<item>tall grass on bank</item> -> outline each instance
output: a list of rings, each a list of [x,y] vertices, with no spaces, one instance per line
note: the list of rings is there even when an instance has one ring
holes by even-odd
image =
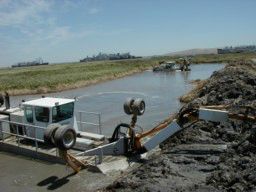
[[[8,68],[0,69],[0,92],[7,91],[12,95],[31,94],[35,94],[53,92],[75,88],[86,86],[95,83],[118,78],[148,69],[153,66],[158,65],[159,61],[163,61],[174,60],[178,61],[180,57],[166,56],[158,56],[156,57],[130,60],[108,61],[102,61],[86,63],[76,63],[54,64],[46,66],[39,66],[9,69]],[[192,57],[192,63],[222,63],[231,62],[237,60],[248,60],[256,57],[256,53],[241,53],[237,54],[230,54],[216,55],[212,54],[208,55],[199,55]]]
[[[0,70],[0,91],[9,91],[10,95],[27,94],[31,94],[51,92],[80,87],[84,86],[101,81],[118,78],[127,75],[137,72],[139,72],[151,67],[155,62],[152,60],[141,60],[136,60],[110,61],[95,62],[89,63],[79,63],[57,64],[45,66],[40,66],[25,68],[4,69]]]
[[[227,54],[212,54],[196,55],[191,57],[191,62],[196,64],[197,63],[224,63],[233,62],[239,60],[246,60],[244,61],[250,60],[254,58],[256,58],[256,53],[231,53]],[[177,61],[183,56],[163,56],[159,57],[154,57],[155,60],[173,60]]]

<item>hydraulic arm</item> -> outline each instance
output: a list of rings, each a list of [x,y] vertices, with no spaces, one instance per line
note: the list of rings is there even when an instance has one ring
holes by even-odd
[[[77,155],[88,155],[86,156],[99,155],[101,156],[106,155],[130,155],[141,154],[151,150],[171,136],[180,131],[185,123],[191,123],[195,122],[199,120],[203,120],[215,122],[225,122],[229,119],[245,120],[250,121],[256,122],[256,117],[244,114],[237,114],[231,113],[225,110],[226,106],[204,106],[204,108],[195,108],[183,110],[177,114],[174,114],[170,116],[161,123],[150,130],[144,132],[138,133],[135,132],[137,117],[142,115],[145,111],[145,102],[141,99],[137,99],[129,98],[124,104],[124,109],[125,113],[132,116],[130,124],[122,123],[117,126],[114,131],[112,136],[109,140],[110,144],[103,145],[93,149],[83,152]],[[76,165],[77,164],[83,165],[81,162],[76,161]],[[147,141],[142,141],[145,139]]]

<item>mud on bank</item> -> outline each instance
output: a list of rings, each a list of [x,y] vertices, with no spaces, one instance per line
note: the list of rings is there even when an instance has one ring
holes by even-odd
[[[211,191],[256,191],[256,127],[255,123],[247,121],[230,120],[228,123],[216,123],[201,121],[191,124],[185,125],[183,131],[170,138],[160,145],[161,150],[150,157],[150,159],[137,168],[125,173],[111,185],[103,190],[110,191]],[[213,74],[204,86],[198,89],[196,96],[193,101],[185,105],[182,110],[196,106],[207,105],[228,105],[227,110],[236,113],[243,113],[256,116],[256,65],[251,63],[238,63],[228,64],[225,68]]]

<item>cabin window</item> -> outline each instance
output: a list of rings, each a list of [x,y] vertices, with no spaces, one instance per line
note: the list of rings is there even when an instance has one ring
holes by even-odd
[[[35,116],[37,121],[42,122],[49,122],[49,108],[43,107],[35,107]]]
[[[25,107],[25,115],[27,122],[32,123],[33,123],[33,111],[32,107]]]
[[[53,107],[52,115],[53,113],[52,119],[53,123],[54,123],[68,119],[72,118],[73,116],[74,107],[74,103],[69,103],[67,104],[66,104],[58,106]]]

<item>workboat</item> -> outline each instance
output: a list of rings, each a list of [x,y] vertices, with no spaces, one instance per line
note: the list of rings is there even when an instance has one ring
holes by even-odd
[[[183,62],[182,60],[182,64],[178,64],[174,61],[160,62],[160,65],[153,68],[153,72],[159,72],[163,71],[164,72],[175,71],[179,70],[180,71],[190,71],[189,65],[188,61],[184,60]]]
[[[60,98],[48,97],[44,97],[36,99],[30,101],[26,101],[22,102],[20,106],[11,108],[9,102],[9,97],[5,97],[5,103],[6,103],[5,107],[0,107],[0,121],[6,121],[1,128],[5,132],[1,137],[7,138],[12,136],[16,134],[25,139],[36,139],[39,143],[53,144],[52,139],[50,135],[57,131],[58,126],[65,126],[69,133],[65,139],[66,143],[67,142],[71,141],[75,133],[77,137],[78,136],[75,143],[67,143],[73,147],[85,149],[87,146],[92,144],[96,141],[104,141],[105,136],[101,134],[101,128],[100,123],[94,124],[99,127],[98,133],[94,133],[82,131],[82,123],[85,122],[81,119],[77,120],[75,113],[75,99]],[[87,112],[78,111],[80,118],[82,115],[80,114]],[[96,113],[95,113],[95,115],[101,115]],[[65,148],[65,145],[61,146]]]
[[[154,73],[155,72],[162,71],[172,71],[179,70],[179,68],[175,62],[173,61],[170,61],[162,63],[160,65],[153,68]]]
[[[191,121],[204,120],[218,122],[226,122],[230,118],[249,120],[256,122],[256,117],[247,116],[242,114],[234,114],[224,110],[223,106],[216,109],[212,106],[201,108],[190,108],[175,115],[170,116],[156,126],[147,131],[140,131],[136,130],[137,117],[143,115],[145,111],[145,102],[140,98],[128,98],[123,106],[124,111],[127,115],[131,115],[131,119],[130,123],[120,123],[114,129],[112,137],[108,138],[101,134],[101,128],[100,117],[98,124],[94,123],[94,125],[99,126],[99,133],[87,132],[81,129],[83,123],[87,123],[82,118],[77,119],[75,113],[75,105],[76,99],[45,97],[23,102],[19,107],[10,107],[9,95],[7,93],[4,98],[0,96],[0,150],[10,151],[48,160],[59,161],[67,163],[75,172],[79,172],[81,168],[90,167],[96,168],[102,172],[106,172],[115,169],[122,170],[130,166],[130,157],[139,156],[146,154],[171,136],[182,130],[183,125]],[[79,114],[80,118],[82,113],[80,110]]]

